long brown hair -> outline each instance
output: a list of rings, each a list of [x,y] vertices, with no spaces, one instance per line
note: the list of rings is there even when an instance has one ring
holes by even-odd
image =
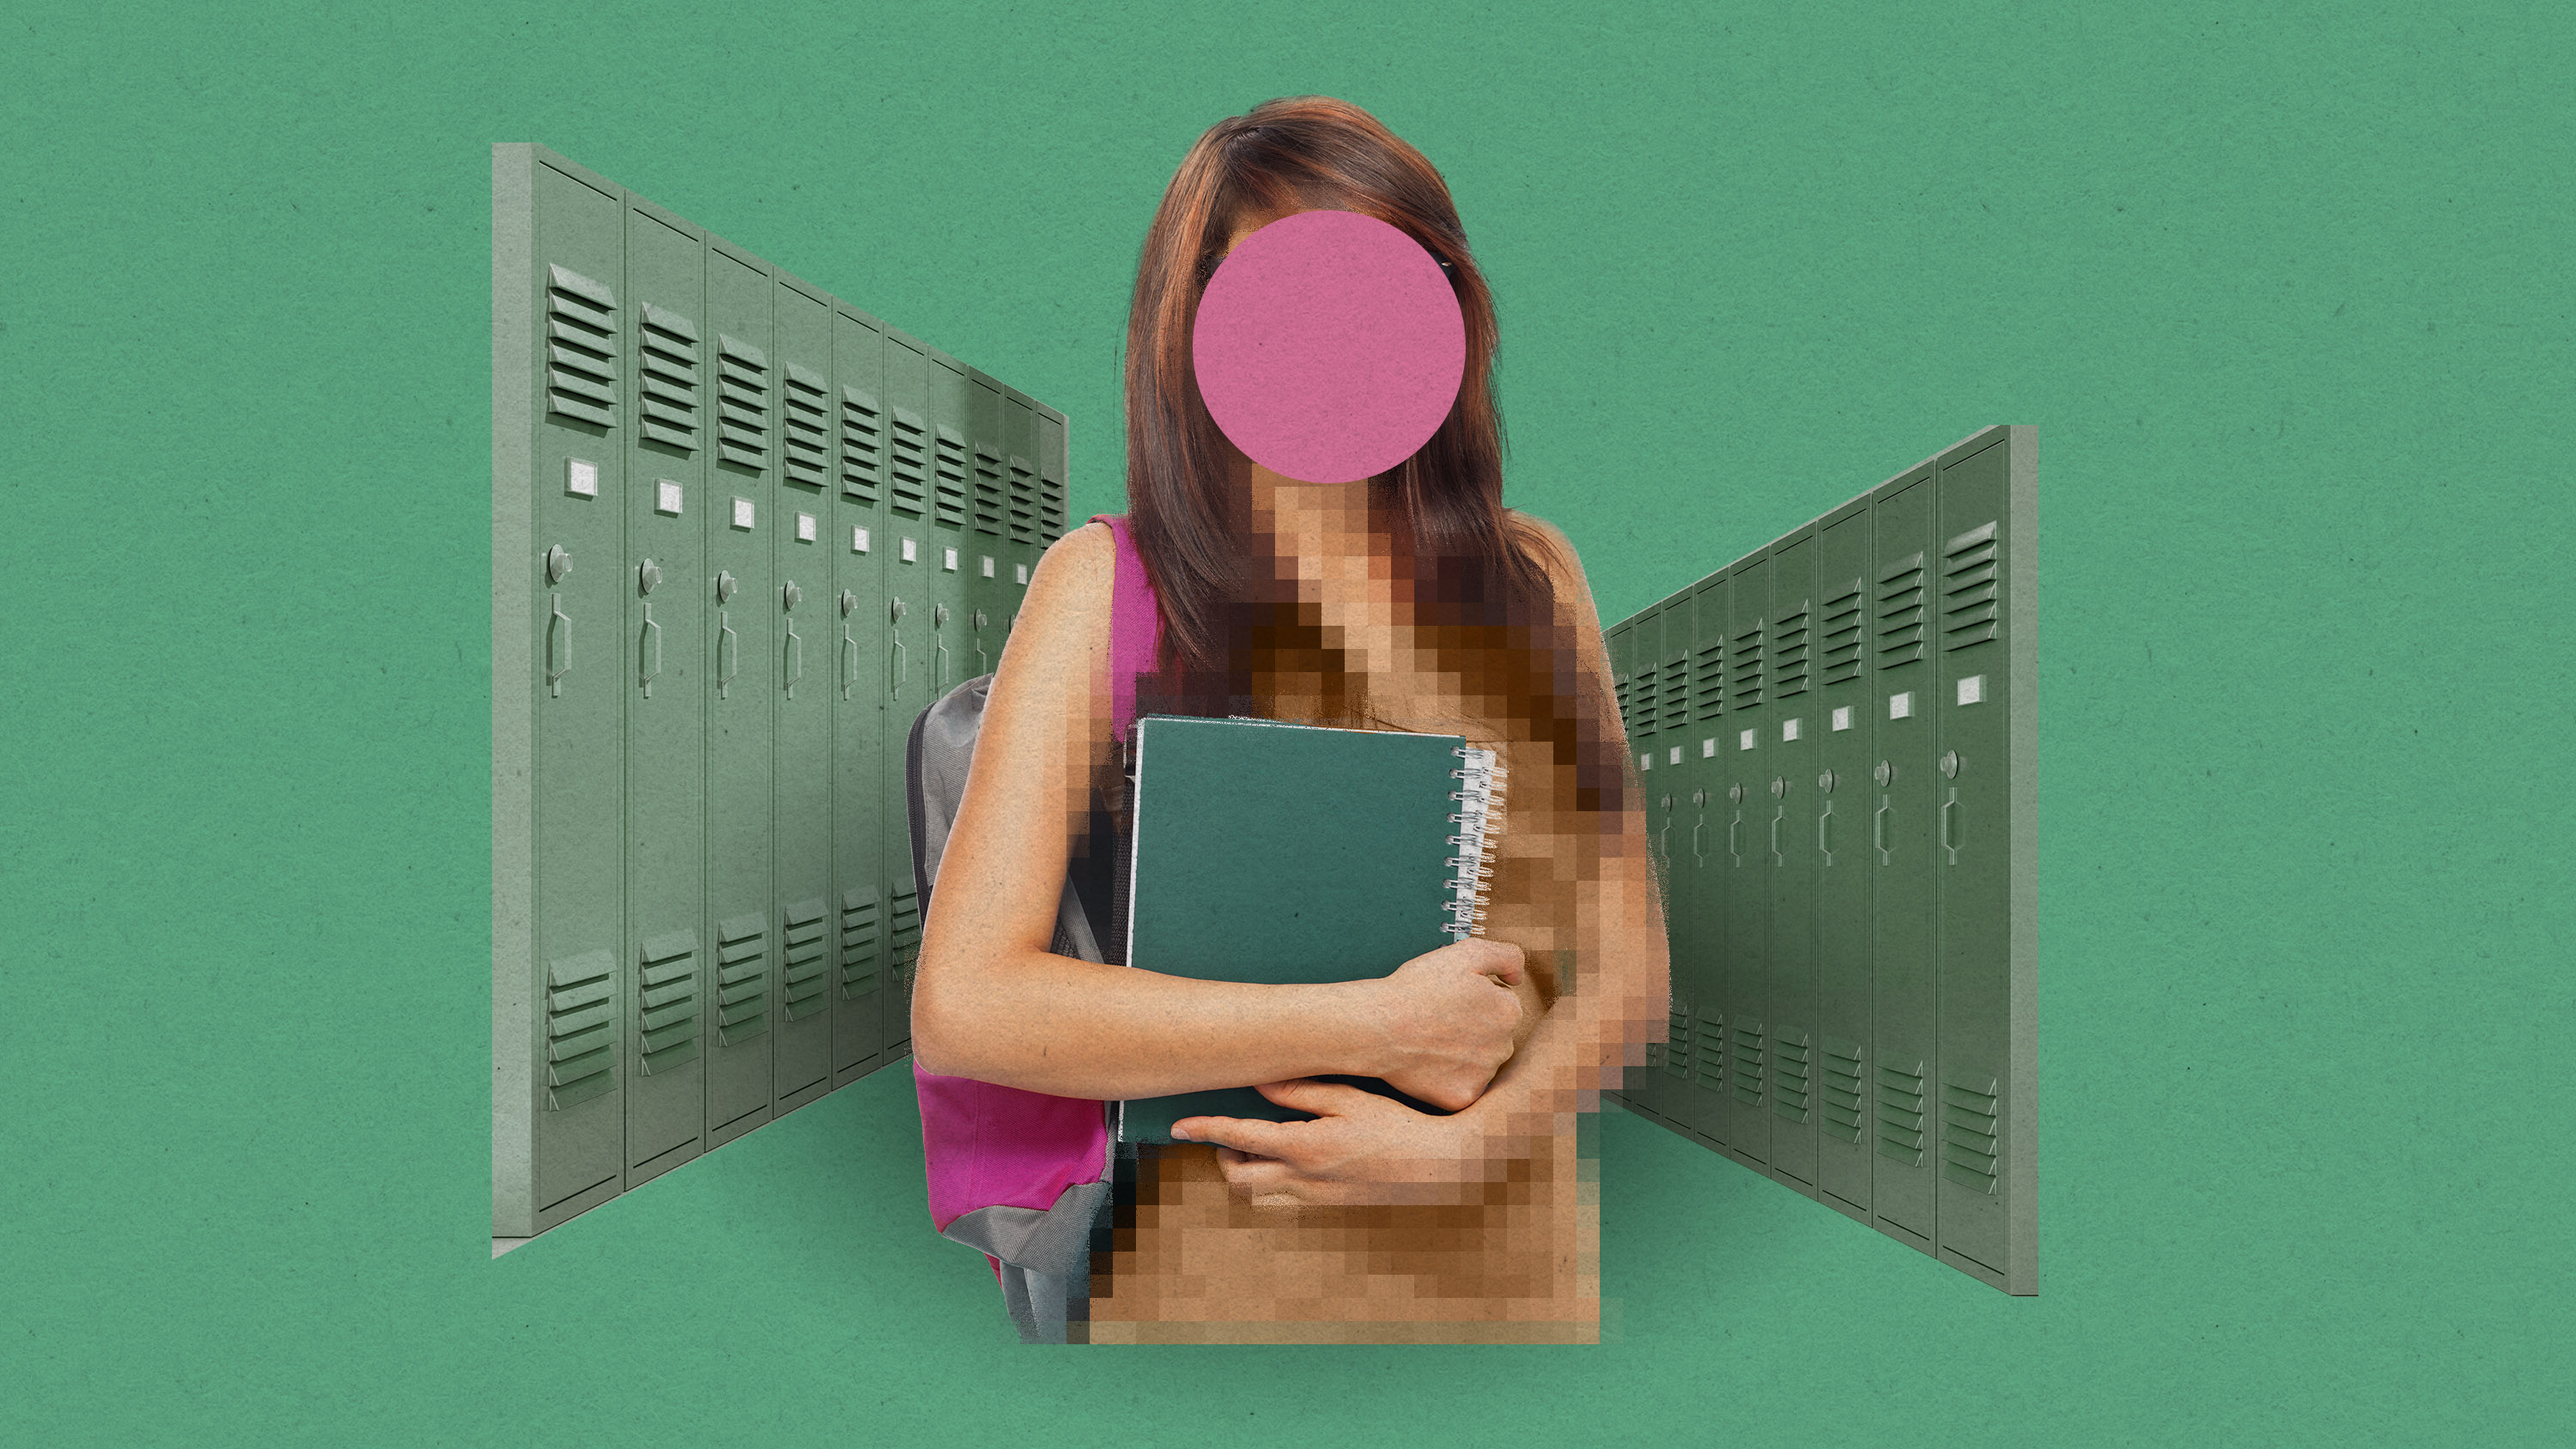
[[[1125,373],[1129,526],[1158,598],[1165,642],[1154,678],[1140,682],[1140,708],[1192,714],[1268,714],[1261,681],[1287,672],[1321,680],[1326,715],[1353,701],[1349,678],[1313,607],[1299,607],[1293,582],[1273,578],[1266,551],[1256,549],[1248,499],[1232,480],[1233,449],[1209,413],[1195,382],[1190,345],[1197,301],[1236,228],[1248,219],[1306,209],[1340,209],[1371,216],[1404,232],[1444,264],[1461,305],[1467,355],[1457,399],[1436,432],[1411,458],[1367,482],[1371,525],[1385,529],[1397,565],[1399,600],[1411,595],[1414,636],[1473,693],[1501,701],[1556,744],[1560,765],[1577,766],[1586,807],[1617,809],[1622,767],[1577,706],[1572,643],[1556,637],[1553,591],[1530,534],[1507,520],[1501,497],[1505,443],[1491,378],[1498,338],[1493,298],[1476,264],[1444,179],[1425,157],[1360,107],[1326,96],[1275,98],[1207,129],[1179,165],[1144,240],[1130,312]]]

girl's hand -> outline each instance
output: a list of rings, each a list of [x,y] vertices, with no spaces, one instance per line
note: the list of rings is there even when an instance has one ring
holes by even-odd
[[[1256,1087],[1268,1100],[1291,1109],[1319,1114],[1313,1121],[1287,1123],[1208,1116],[1185,1118],[1173,1125],[1174,1139],[1218,1144],[1221,1167],[1232,1191],[1256,1206],[1438,1204],[1463,1202],[1462,1186],[1500,1176],[1504,1165],[1490,1156],[1483,1122],[1466,1115],[1438,1116],[1418,1113],[1390,1099],[1346,1085],[1300,1079]]]
[[[1414,1098],[1454,1112],[1474,1103],[1526,1035],[1536,993],[1529,986],[1523,951],[1519,946],[1485,937],[1469,937],[1410,959],[1386,977],[1356,985],[1371,996],[1370,1022],[1378,1029],[1375,1069],[1359,1073],[1379,1077]]]

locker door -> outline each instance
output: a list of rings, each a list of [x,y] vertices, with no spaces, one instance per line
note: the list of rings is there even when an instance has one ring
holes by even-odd
[[[1867,785],[1872,886],[1873,1098],[1872,1216],[1880,1229],[1929,1253],[1934,1252],[1933,1099],[1935,1053],[1934,902],[1931,863],[1934,754],[1928,716],[1933,683],[1927,645],[1927,561],[1933,522],[1929,473],[1888,494],[1872,508],[1875,555],[1870,603],[1874,671],[1870,715],[1873,762]]]
[[[1008,408],[1000,385],[982,372],[969,372],[971,489],[969,526],[964,532],[962,563],[965,631],[960,640],[959,678],[972,678],[992,673],[999,660],[1000,640],[1008,618],[1008,511],[1005,425]]]
[[[1816,636],[1816,792],[1809,812],[1816,867],[1814,904],[1817,983],[1815,1085],[1818,1138],[1817,1183],[1823,1202],[1866,1222],[1874,1135],[1867,1091],[1870,1029],[1868,815],[1868,702],[1870,695],[1864,577],[1868,564],[1868,518],[1864,510],[1849,508],[1819,529]]]
[[[1662,606],[1657,727],[1651,746],[1658,783],[1651,799],[1658,816],[1656,850],[1663,860],[1667,936],[1671,955],[1674,1022],[1668,1025],[1668,1041],[1687,1042],[1688,1054],[1675,1062],[1664,1091],[1667,1115],[1683,1127],[1702,1131],[1701,1092],[1695,1085],[1702,1059],[1719,1045],[1701,1026],[1702,1003],[1693,962],[1700,952],[1696,910],[1700,872],[1698,858],[1706,843],[1696,795],[1700,770],[1694,738],[1691,643],[1695,627],[1694,589],[1683,589]]]
[[[833,1063],[836,1083],[846,1083],[882,1063],[881,1015],[886,930],[884,890],[885,850],[884,738],[889,716],[886,664],[885,489],[891,420],[884,403],[883,335],[873,321],[842,307],[834,315],[833,379],[839,404],[839,486],[831,506],[830,654],[832,662],[832,883],[839,955],[833,1009]]]
[[[1727,803],[1724,796],[1725,673],[1728,592],[1722,573],[1695,586],[1691,594],[1691,629],[1686,642],[1690,719],[1681,741],[1684,762],[1676,777],[1676,789],[1688,786],[1691,816],[1691,848],[1684,870],[1689,882],[1680,894],[1684,949],[1677,947],[1673,969],[1687,980],[1694,1009],[1692,1032],[1702,1049],[1695,1053],[1685,1123],[1714,1141],[1725,1142],[1725,1121],[1721,1107],[1726,1086],[1726,944],[1723,905]]]
[[[707,308],[715,345],[715,446],[704,513],[708,573],[700,580],[715,620],[706,661],[706,930],[716,955],[715,1029],[706,1078],[707,1144],[711,1149],[769,1120],[773,1092],[771,1050],[779,944],[772,909],[772,722],[780,608],[772,566],[772,535],[779,523],[771,482],[777,463],[778,377],[772,354],[772,281],[765,266],[711,239],[705,254]]]
[[[1772,547],[1770,565],[1772,597],[1766,634],[1771,718],[1767,727],[1763,830],[1759,836],[1767,929],[1765,960],[1769,975],[1768,1030],[1771,1145],[1767,1165],[1773,1177],[1812,1197],[1815,1193],[1817,1134],[1813,890],[1814,856],[1812,830],[1816,728],[1811,659],[1815,548],[1812,533]]]
[[[1772,751],[1766,743],[1774,715],[1767,687],[1770,562],[1758,556],[1731,571],[1728,602],[1727,667],[1731,727],[1719,744],[1725,784],[1725,853],[1720,890],[1728,950],[1726,1020],[1728,1095],[1721,1107],[1722,1137],[1735,1157],[1759,1169],[1769,1164],[1771,965],[1767,950],[1767,849]]]
[[[704,571],[702,524],[712,405],[705,328],[703,235],[675,219],[631,198],[626,211],[628,280],[638,302],[633,354],[637,426],[630,438],[624,503],[629,548],[618,584],[626,612],[614,659],[625,706],[624,820],[627,954],[637,972],[627,1030],[629,1077],[626,1132],[630,1188],[700,1153],[705,1124],[704,1054],[710,981],[704,940],[704,712],[700,696],[708,603],[694,583]]]
[[[1068,525],[1069,436],[1066,416],[1041,405],[1037,416],[1039,485],[1038,537],[1035,545],[1040,552],[1064,533]]]
[[[1008,454],[1006,560],[1000,581],[1002,596],[1002,636],[1006,642],[1024,598],[1029,573],[1038,556],[1037,414],[1031,400],[1014,390],[1007,390],[1004,438]]]
[[[890,648],[883,774],[883,891],[887,952],[881,996],[879,1034],[884,1060],[890,1063],[909,1050],[908,974],[917,957],[921,923],[910,845],[905,756],[910,727],[935,696],[931,628],[939,563],[932,526],[934,461],[930,377],[933,367],[922,343],[889,329],[885,354],[887,400],[893,419],[885,610],[882,616]]]
[[[525,785],[496,784],[496,1052],[507,1052],[496,1096],[495,1234],[520,1237],[541,1231],[623,1190],[625,1081],[620,1047],[633,974],[624,963],[620,794],[623,765],[622,695],[614,635],[621,622],[626,406],[624,337],[634,300],[623,275],[622,195],[522,152],[496,157],[496,223],[501,223],[505,188],[515,200],[507,244],[527,269],[497,285],[520,325],[495,338],[496,372],[527,379],[527,390],[495,401],[508,411],[506,445],[526,460],[525,472],[495,473],[496,507],[520,548],[496,561],[497,589],[508,601],[495,612],[496,753]],[[502,905],[503,891],[525,903],[525,916]]]
[[[1927,563],[1937,580],[1930,617],[1933,673],[1928,713],[1933,743],[1931,858],[1938,898],[1937,1012],[1936,1236],[1939,1256],[1998,1286],[2029,1292],[2035,1261],[2025,1215],[2017,1236],[2013,1216],[2027,1213],[2027,1188],[2017,1198],[2006,1179],[2014,1166],[2007,1145],[2014,1073],[2012,731],[2017,671],[2010,666],[2015,614],[2003,601],[2007,572],[2020,545],[2009,504],[2011,448],[2001,439],[1940,468],[1935,497],[1937,552]]]
[[[768,532],[774,576],[770,608],[778,639],[771,652],[773,877],[770,918],[778,944],[772,1032],[772,1117],[781,1116],[829,1091],[832,1053],[831,980],[836,911],[831,903],[831,733],[834,600],[827,586],[833,557],[824,526],[833,471],[831,453],[832,307],[820,292],[779,274],[772,295],[776,347],[778,467],[770,474],[776,527]]]

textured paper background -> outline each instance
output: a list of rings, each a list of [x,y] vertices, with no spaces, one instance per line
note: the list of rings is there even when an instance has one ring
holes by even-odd
[[[14,1013],[0,1050],[0,1442],[599,1444],[2540,1444],[2576,1438],[2567,1398],[2570,950],[2569,210],[2571,19],[2542,7],[2164,7],[2127,19],[2101,7],[1127,6],[441,6],[382,21],[302,6],[105,7],[34,0],[0,25],[0,581],[0,959]],[[1632,1117],[1601,1121],[1604,1289],[1622,1303],[1621,1342],[1585,1349],[1022,1351],[981,1263],[929,1233],[906,1074],[886,1072],[497,1261],[488,1259],[490,143],[536,139],[1070,412],[1074,518],[1121,507],[1118,356],[1138,245],[1161,188],[1199,130],[1268,96],[1305,90],[1366,104],[1444,168],[1500,299],[1511,501],[1566,528],[1610,621],[1987,423],[2037,425],[2041,484],[2040,1297],[2014,1301]]]

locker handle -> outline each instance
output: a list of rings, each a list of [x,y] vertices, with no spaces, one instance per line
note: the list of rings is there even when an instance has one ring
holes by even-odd
[[[802,664],[801,637],[796,634],[790,622],[787,628],[788,655],[792,661],[786,679],[786,695],[792,700],[794,685],[801,680]]]
[[[1828,801],[1824,811],[1818,817],[1818,827],[1817,846],[1819,853],[1825,856],[1825,862],[1828,867],[1833,863],[1827,839],[1827,823],[1831,816],[1831,802]]]
[[[548,683],[553,696],[560,696],[560,680],[569,670],[569,617],[561,609],[559,595],[549,593],[552,609],[547,628]]]
[[[738,635],[728,627],[726,611],[719,610],[719,697],[726,697],[727,688],[738,672]]]
[[[905,679],[908,655],[905,647],[899,638],[894,641],[895,659],[897,666],[894,688],[898,693]]]
[[[1771,822],[1770,837],[1770,852],[1774,857],[1775,866],[1785,865],[1785,857],[1780,849],[1778,837],[1780,825],[1785,818],[1785,805]]]
[[[1704,863],[1705,858],[1701,851],[1699,841],[1700,835],[1705,825],[1705,817],[1703,813],[1695,824],[1692,836],[1692,844],[1695,861],[1695,867]]]
[[[1873,821],[1873,845],[1882,858],[1882,864],[1892,863],[1892,858],[1884,843],[1884,825],[1892,807],[1888,802],[1888,797],[1882,796],[1882,804],[1874,814]]]
[[[644,606],[644,624],[639,653],[649,652],[649,663],[639,658],[640,683],[644,696],[650,698],[650,685],[661,671],[661,627],[651,618],[649,601]]]
[[[1728,845],[1729,853],[1736,867],[1741,867],[1741,856],[1738,838],[1738,829],[1741,823],[1741,814],[1739,810],[1728,824]]]
[[[979,657],[979,674],[984,674],[992,672],[989,657],[979,644],[976,650]]]
[[[946,676],[948,652],[944,644],[934,645],[937,655],[935,689],[944,690],[947,684]]]
[[[845,623],[842,643],[844,647],[841,653],[842,692],[845,700],[850,699],[857,666],[856,655],[856,642]]]
[[[1941,837],[1942,845],[1949,855],[1949,865],[1957,865],[1958,847],[1953,841],[1951,828],[1952,811],[1958,804],[1956,787],[1951,787],[1948,798],[1941,805]]]

